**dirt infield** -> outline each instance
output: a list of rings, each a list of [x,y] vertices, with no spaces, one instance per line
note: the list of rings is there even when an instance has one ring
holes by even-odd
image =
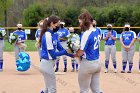
[[[10,52],[5,52],[4,55],[4,71],[2,72],[0,72],[0,93],[40,93],[41,90],[44,86],[43,78],[40,72],[38,67],[39,65],[39,60],[38,53],[36,52],[28,52],[29,56],[30,55],[32,63],[31,69],[29,71],[25,72],[20,72],[16,71],[14,53]],[[120,73],[121,69],[121,53],[119,52],[117,52],[117,59],[118,69],[118,73],[113,73],[113,68],[112,63],[111,61],[109,66],[110,68],[109,73],[105,74],[104,71],[104,52],[101,52],[101,57],[100,57],[102,64],[102,68],[100,84],[101,84],[101,89],[103,92],[104,93],[139,93],[140,85],[140,73],[138,73],[138,52],[135,53],[134,62],[133,73],[129,73],[122,74]],[[57,93],[79,93],[79,88],[77,78],[77,72],[71,72],[71,65],[70,58],[68,58],[68,72],[63,75],[61,73],[56,75],[57,79]],[[63,70],[63,64],[62,59],[60,65],[60,70],[58,71],[62,72]],[[128,70],[128,69],[129,68],[125,69]]]

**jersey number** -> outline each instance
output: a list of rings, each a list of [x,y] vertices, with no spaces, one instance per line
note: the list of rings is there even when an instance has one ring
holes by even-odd
[[[94,39],[95,43],[94,44],[94,50],[98,49],[99,48],[100,36],[99,34],[97,38],[95,35]]]

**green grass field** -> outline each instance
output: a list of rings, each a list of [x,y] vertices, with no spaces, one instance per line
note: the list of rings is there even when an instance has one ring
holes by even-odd
[[[37,41],[33,40],[27,40],[26,42],[27,46],[26,51],[37,51],[37,50],[35,46],[35,42]],[[10,45],[6,39],[5,41],[5,49],[3,50],[8,51],[13,51],[13,45]],[[116,45],[117,51],[121,51],[121,46],[119,40],[117,40]],[[104,51],[104,40],[102,40],[101,43],[100,50],[103,51]],[[137,40],[136,43],[136,51],[138,51],[139,44]]]

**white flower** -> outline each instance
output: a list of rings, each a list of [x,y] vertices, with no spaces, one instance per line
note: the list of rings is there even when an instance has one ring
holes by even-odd
[[[1,29],[0,32],[2,37],[3,37],[7,34],[6,33],[5,29]]]
[[[11,36],[10,40],[11,39],[13,40],[17,38],[15,36]]]
[[[68,45],[67,45],[70,50],[71,48],[72,53],[73,52],[77,51],[80,47],[80,38],[78,34],[70,34],[68,37]]]

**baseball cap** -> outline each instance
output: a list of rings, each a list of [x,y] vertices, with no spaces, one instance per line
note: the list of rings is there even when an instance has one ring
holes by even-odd
[[[130,25],[129,24],[125,24],[124,27],[130,27]]]
[[[22,28],[22,24],[17,24],[18,29],[19,28]]]
[[[61,22],[59,23],[65,25],[65,22]]]
[[[107,24],[107,27],[112,27],[112,24]]]

